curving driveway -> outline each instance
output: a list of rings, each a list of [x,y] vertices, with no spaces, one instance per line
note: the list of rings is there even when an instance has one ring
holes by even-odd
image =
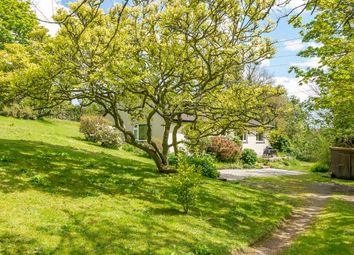
[[[267,168],[265,169],[227,169],[219,170],[220,172],[220,179],[229,180],[235,180],[247,178],[252,177],[263,177],[282,176],[286,176],[299,175],[308,174],[305,172],[294,171],[288,170],[284,170],[271,168]]]

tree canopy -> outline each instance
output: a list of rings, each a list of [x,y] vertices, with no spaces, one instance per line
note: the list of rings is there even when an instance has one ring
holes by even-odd
[[[6,84],[14,84],[23,86],[41,102],[46,102],[49,107],[63,101],[76,99],[83,105],[98,104],[112,117],[115,127],[121,131],[126,142],[146,151],[154,160],[160,171],[169,172],[167,153],[172,146],[178,152],[177,132],[182,128],[183,116],[190,116],[193,120],[189,127],[189,137],[195,141],[205,136],[221,134],[229,129],[241,129],[247,127],[251,120],[256,120],[262,125],[269,124],[277,113],[276,97],[284,91],[270,83],[248,79],[244,74],[246,66],[272,56],[274,52],[271,40],[264,35],[274,28],[273,22],[268,19],[269,12],[274,5],[274,1],[257,0],[253,1],[215,0],[210,1],[160,0],[116,4],[105,13],[100,7],[100,1],[90,1],[71,3],[68,10],[60,9],[54,17],[61,27],[57,35],[32,44],[24,50],[21,46],[12,46],[3,53],[4,59],[2,66],[7,67],[9,56],[17,60],[19,65],[11,65],[6,72]],[[140,142],[127,127],[123,117],[126,113],[133,122],[147,124],[147,141]],[[161,142],[154,140],[152,136],[151,124],[156,117],[162,118],[164,129]],[[169,136],[172,132],[173,143],[169,143]],[[19,47],[11,51],[11,47]],[[41,92],[33,93],[37,89]]]
[[[309,47],[305,50],[301,51],[299,55],[303,57],[314,57],[319,59],[319,65],[305,70],[298,68],[293,68],[298,76],[302,79],[302,83],[315,83],[318,87],[318,96],[313,97],[314,105],[316,109],[323,109],[327,112],[326,116],[327,121],[333,128],[336,133],[338,144],[352,146],[354,138],[354,113],[353,109],[354,101],[354,64],[353,9],[353,1],[340,1],[333,0],[329,1],[313,1],[308,4],[307,9],[310,10],[315,8],[316,14],[313,20],[309,23],[305,23],[299,18],[294,21],[294,26],[300,28],[304,42],[315,41],[319,45],[315,47]]]
[[[9,0],[2,0],[0,3],[0,49],[2,49],[5,43],[23,43],[27,42],[27,37],[34,27],[38,25],[35,14],[32,10],[29,1]]]

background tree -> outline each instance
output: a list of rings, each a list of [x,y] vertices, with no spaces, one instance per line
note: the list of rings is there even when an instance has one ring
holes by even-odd
[[[28,39],[28,35],[34,27],[38,25],[35,14],[32,10],[30,5],[30,1],[10,0],[2,0],[0,3],[0,49],[3,49],[5,43],[26,43]]]
[[[295,27],[301,28],[301,32],[304,42],[314,41],[320,44],[316,47],[309,47],[298,54],[303,57],[315,57],[319,59],[319,66],[310,68],[304,70],[300,68],[292,67],[298,77],[302,78],[301,83],[315,83],[318,87],[318,96],[312,98],[315,109],[321,109],[326,111],[326,121],[332,128],[337,138],[336,144],[349,146],[353,146],[354,135],[354,113],[353,109],[354,101],[354,75],[354,55],[353,18],[354,12],[353,5],[353,1],[339,1],[333,0],[327,1],[322,0],[308,2],[307,11],[315,8],[316,14],[314,18],[311,22],[307,23],[302,22],[300,16],[293,21]]]

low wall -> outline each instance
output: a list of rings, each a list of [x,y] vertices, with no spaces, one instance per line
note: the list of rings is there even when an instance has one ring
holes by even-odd
[[[354,179],[354,148],[353,148],[332,147],[331,150],[331,167],[332,177],[346,179]]]

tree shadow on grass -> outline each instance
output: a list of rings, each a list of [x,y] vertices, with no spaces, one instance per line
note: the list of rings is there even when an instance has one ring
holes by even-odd
[[[104,195],[124,195],[127,202],[131,198],[141,199],[136,204],[147,201],[152,203],[139,208],[117,205],[108,210],[118,210],[126,219],[121,222],[115,217],[104,214],[100,208],[76,211],[64,210],[66,222],[61,222],[58,231],[52,228],[52,222],[44,222],[36,231],[50,235],[58,236],[61,241],[54,247],[49,247],[48,253],[63,254],[131,254],[166,253],[164,249],[173,245],[187,252],[200,243],[207,246],[214,254],[226,254],[230,249],[258,238],[275,226],[283,216],[291,209],[278,198],[259,189],[215,180],[205,180],[204,192],[201,197],[199,205],[184,217],[167,195],[168,179],[157,172],[153,164],[144,163],[131,159],[117,157],[110,155],[79,150],[71,147],[54,145],[41,142],[1,139],[0,144],[0,192],[7,193],[32,189],[48,193],[76,198]],[[9,242],[16,241],[24,252],[27,248],[40,247],[37,240],[27,239],[21,244],[17,235],[8,236]],[[195,230],[199,231],[201,236],[195,235]],[[219,242],[214,242],[216,236]],[[176,222],[171,225],[169,221]]]
[[[93,196],[103,194],[111,195],[120,194],[130,194],[138,196],[140,194],[145,197],[149,183],[144,181],[150,179],[155,179],[162,176],[158,174],[153,164],[145,163],[130,159],[121,158],[101,153],[96,153],[78,150],[71,147],[61,146],[41,142],[17,140],[8,140],[0,139],[0,190],[5,193],[17,191],[22,191],[31,188],[38,189],[42,191],[75,197]],[[158,182],[153,186],[159,186]]]

